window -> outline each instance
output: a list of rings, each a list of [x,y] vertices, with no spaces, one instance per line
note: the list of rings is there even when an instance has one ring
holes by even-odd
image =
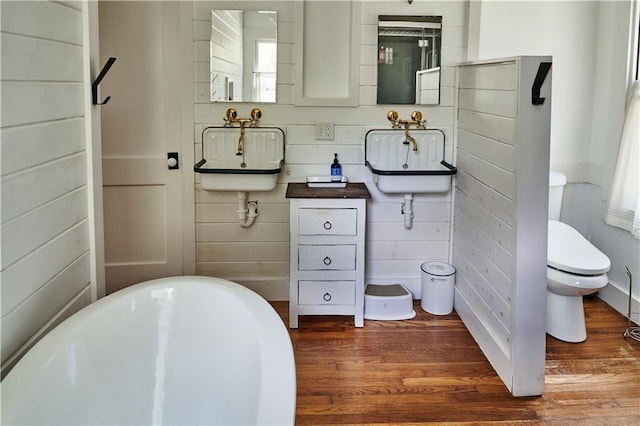
[[[617,159],[607,207],[605,214],[605,223],[628,230],[634,237],[640,239],[640,167],[637,167],[640,163],[640,82],[638,76],[640,65],[640,1],[635,1],[632,6],[634,11],[631,29],[629,62],[630,66],[630,78],[629,101],[625,113],[625,118],[621,136]]]
[[[275,102],[276,98],[276,81],[277,59],[277,43],[273,41],[261,40],[256,40],[256,55],[253,84],[253,88],[254,100],[258,102]]]

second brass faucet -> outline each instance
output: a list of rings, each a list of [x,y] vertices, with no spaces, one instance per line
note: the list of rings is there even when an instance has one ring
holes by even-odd
[[[412,125],[414,125],[419,129],[425,129],[426,119],[424,121],[422,118],[422,113],[419,111],[413,111],[411,114],[411,120],[405,120],[399,119],[398,113],[394,110],[390,110],[387,114],[387,118],[392,124],[392,128],[399,128],[404,124],[405,136],[405,143],[407,144],[411,143],[413,147],[413,151],[418,151],[418,148],[416,139],[409,135],[409,130]]]

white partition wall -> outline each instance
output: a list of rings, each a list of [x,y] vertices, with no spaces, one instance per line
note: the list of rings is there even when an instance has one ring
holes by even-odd
[[[552,62],[550,57],[517,57],[505,59],[460,64],[457,70],[457,168],[454,210],[453,264],[458,268],[454,307],[513,396],[540,395],[544,388],[546,285],[549,149],[551,94],[551,70],[540,85],[540,95],[545,101],[533,100],[533,88],[539,69]]]

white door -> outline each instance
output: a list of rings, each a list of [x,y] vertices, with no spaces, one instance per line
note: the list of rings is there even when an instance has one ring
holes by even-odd
[[[179,169],[169,169],[167,155],[175,152],[180,153],[185,137],[182,109],[184,105],[183,82],[179,29],[180,21],[176,13],[177,3],[153,2],[114,2],[106,1],[99,4],[100,49],[101,65],[110,57],[115,57],[116,61],[100,85],[100,99],[111,96],[109,103],[102,106],[102,131],[106,288],[107,294],[146,279],[185,274],[183,222],[184,179],[192,175],[191,166],[180,159]]]

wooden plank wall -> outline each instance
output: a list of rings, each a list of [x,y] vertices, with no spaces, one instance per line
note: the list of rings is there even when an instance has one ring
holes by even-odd
[[[35,340],[67,316],[90,303],[90,246],[86,139],[85,128],[85,103],[83,14],[81,2],[1,2],[2,65],[1,178],[1,213],[2,257],[1,262],[2,368],[3,374]]]
[[[244,22],[242,13],[238,11],[224,11],[218,10],[210,14],[210,20],[211,26],[209,27],[211,56],[215,59],[215,64],[219,66],[211,69],[211,78],[215,78],[213,85],[216,93],[211,95],[218,99],[228,99],[227,87],[225,87],[225,80],[222,75],[228,76],[233,83],[233,91],[234,99],[238,98],[243,91],[243,30]]]
[[[417,194],[414,201],[415,218],[412,230],[405,230],[401,207],[402,195],[385,195],[377,190],[364,163],[364,139],[367,129],[391,127],[385,115],[391,106],[376,104],[377,46],[377,19],[379,14],[443,15],[443,67],[441,105],[425,107],[394,106],[403,118],[408,118],[412,110],[421,109],[430,127],[442,129],[446,133],[448,159],[452,160],[453,142],[455,64],[466,59],[466,19],[468,6],[467,2],[416,2],[411,7],[392,1],[362,2],[361,12],[359,107],[301,107],[295,105],[294,87],[295,75],[294,2],[242,2],[243,9],[274,10],[278,12],[278,69],[277,104],[210,103],[207,97],[208,91],[210,13],[212,9],[239,9],[239,2],[214,2],[194,1],[194,68],[195,160],[201,159],[201,132],[208,125],[221,125],[227,107],[236,108],[240,117],[247,117],[252,107],[259,106],[263,113],[260,125],[282,127],[286,133],[286,165],[274,191],[250,193],[249,200],[258,200],[259,216],[252,228],[242,229],[237,223],[237,201],[235,193],[209,192],[200,189],[196,182],[196,205],[197,273],[201,275],[215,275],[239,282],[257,291],[270,300],[287,300],[289,279],[289,202],[285,197],[287,182],[303,182],[306,176],[328,175],[333,153],[337,152],[343,168],[343,174],[353,181],[365,182],[372,194],[367,210],[366,259],[366,282],[384,284],[399,282],[405,284],[418,299],[421,291],[421,263],[431,260],[448,260],[451,207],[450,194],[429,196]],[[313,138],[315,122],[335,122],[335,140],[324,141]]]
[[[537,67],[533,59],[516,58],[506,61],[464,65],[459,67],[458,82],[457,165],[454,211],[453,263],[458,269],[456,288],[455,308],[506,385],[514,394],[529,395],[542,393],[544,371],[544,323],[546,280],[546,247],[549,146],[549,123],[550,99],[536,111],[531,105],[531,85],[534,79],[529,68]],[[525,347],[531,362],[522,369],[520,358]],[[521,377],[525,383],[519,386]]]

